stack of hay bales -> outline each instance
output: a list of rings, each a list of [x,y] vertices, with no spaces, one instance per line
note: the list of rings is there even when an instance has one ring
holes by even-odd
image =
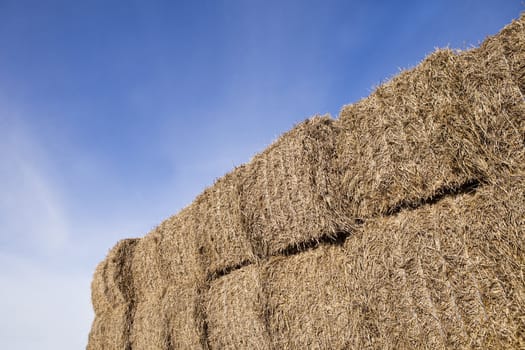
[[[525,15],[475,49],[463,52],[444,50],[435,52],[414,69],[406,71],[379,87],[370,97],[344,108],[336,121],[326,116],[313,118],[298,125],[247,164],[237,168],[209,187],[188,207],[143,238],[120,241],[97,268],[91,289],[95,316],[87,349],[377,349],[421,348],[442,349],[525,348]]]

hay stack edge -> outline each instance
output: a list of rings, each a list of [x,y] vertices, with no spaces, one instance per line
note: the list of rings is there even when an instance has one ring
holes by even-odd
[[[317,115],[296,126],[246,164],[231,171],[197,197],[193,203],[142,238],[121,240],[97,267],[92,284],[92,301],[95,313],[87,349],[109,349],[525,349],[525,14],[497,34],[486,39],[479,47],[467,51],[437,50],[413,69],[405,71],[377,88],[368,98],[344,107],[337,119]]]

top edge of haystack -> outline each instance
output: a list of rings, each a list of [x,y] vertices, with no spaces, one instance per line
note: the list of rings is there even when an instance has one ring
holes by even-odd
[[[401,75],[408,74],[430,59],[436,58],[443,54],[453,56],[460,55],[466,52],[478,50],[492,40],[500,38],[504,40],[507,37],[512,37],[514,32],[525,31],[525,10],[520,15],[505,26],[496,33],[491,35],[487,35],[479,44],[467,49],[444,47],[437,47],[417,63],[413,66],[407,68],[403,68],[398,72],[387,78],[385,78],[378,84],[373,86],[372,92],[368,96],[360,98],[356,101],[346,104],[342,106],[338,115],[335,119],[339,120],[341,116],[346,110],[359,103],[370,98],[374,93],[384,85],[401,76]]]
[[[264,164],[285,145],[297,135],[308,134],[310,128],[314,125],[326,126],[336,134],[344,123],[345,113],[360,106],[364,106],[389,86],[397,81],[401,81],[426,65],[433,65],[433,69],[439,71],[440,67],[448,68],[451,62],[463,57],[470,52],[476,52],[483,49],[493,41],[505,41],[505,38],[523,30],[525,21],[525,12],[501,30],[498,34],[487,37],[483,43],[478,47],[463,51],[447,48],[434,51],[415,67],[403,71],[379,86],[367,97],[355,103],[344,106],[336,119],[328,115],[315,115],[297,124],[290,130],[281,135],[265,149],[253,156],[249,162],[236,167],[221,177],[216,179],[212,185],[208,187],[196,197],[194,201],[168,220],[172,220],[176,216],[187,216],[189,220],[194,220],[196,215],[206,214],[201,212],[196,214],[195,207],[211,207],[205,203],[210,200],[219,198],[225,191],[229,193],[229,209],[239,213],[234,215],[245,215],[238,207],[237,200],[241,203],[246,200],[240,192],[249,187],[254,175],[253,170],[258,169],[266,170],[268,166]],[[479,160],[473,167],[466,170],[471,173],[478,172],[480,167],[482,172],[486,170],[486,165],[478,165],[483,160]],[[246,231],[246,217],[240,217],[241,223],[231,230]],[[338,225],[344,227],[345,223],[329,223],[324,227],[331,231],[336,231]],[[439,181],[430,187],[438,191],[440,186],[446,186],[447,182]],[[458,179],[451,180],[451,186],[460,185],[464,180]],[[245,232],[241,234],[229,235],[242,239],[242,236],[250,236],[250,233]],[[415,191],[414,197],[425,195],[425,191]],[[517,46],[506,50],[519,50],[523,51],[523,47]],[[244,257],[249,260],[253,260],[253,255],[248,254]],[[382,207],[379,211],[387,211],[389,207]],[[510,67],[515,70],[522,68]],[[475,173],[472,177],[479,177]],[[341,169],[336,170],[341,174]],[[207,215],[215,215],[213,212]],[[269,182],[264,182],[267,186]],[[202,216],[197,219],[202,220]]]

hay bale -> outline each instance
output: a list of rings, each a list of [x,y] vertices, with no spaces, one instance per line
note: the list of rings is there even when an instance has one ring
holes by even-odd
[[[161,224],[158,229],[160,233],[156,242],[157,253],[159,258],[158,262],[164,279],[169,283],[176,281],[178,286],[194,285],[198,281],[202,281],[206,278],[202,263],[202,259],[199,253],[200,249],[197,244],[196,232],[195,228],[198,217],[193,210],[193,206],[189,206],[181,211],[178,215],[173,216]]]
[[[132,255],[138,239],[125,239],[120,241],[111,249],[106,258],[97,266],[91,286],[92,296],[92,302],[95,312],[101,312],[106,310],[128,302],[133,291],[129,283],[130,269],[130,258]]]
[[[398,236],[390,236],[386,242],[365,232],[356,232],[344,246],[325,245],[296,255],[271,259],[267,267],[268,310],[271,336],[278,348],[287,349],[326,349],[330,348],[347,349],[361,349],[438,348],[435,339],[435,324],[429,324],[424,313],[413,307],[414,299],[409,290],[416,285],[413,277],[408,280],[395,271],[392,260],[391,245]]]
[[[170,349],[171,344],[171,331],[169,328],[169,321],[168,310],[165,310],[161,297],[153,297],[150,299],[145,299],[137,303],[133,321],[130,340],[132,349],[148,349],[157,350]]]
[[[253,245],[257,256],[266,257],[297,243],[315,239],[324,234],[333,234],[346,227],[345,215],[339,205],[338,185],[339,177],[333,163],[336,153],[335,144],[339,131],[331,117],[323,116],[307,120],[282,136],[262,153],[258,155],[243,169],[241,206],[246,230]]]
[[[241,213],[241,191],[240,186],[243,167],[239,167],[218,180],[209,188],[196,198],[192,206],[194,217],[195,233],[205,269],[207,274],[215,274],[231,266],[244,262],[252,262],[256,260],[251,243],[248,238]]]
[[[196,349],[203,348],[202,343],[202,333],[195,313],[198,297],[196,289],[184,288],[175,285],[167,288],[162,296],[149,299],[145,299],[136,305],[133,326],[131,333],[131,348],[136,349]]]
[[[151,233],[140,239],[136,245],[131,265],[133,278],[133,287],[136,292],[135,297],[139,303],[143,300],[155,298],[164,293],[167,285],[166,267],[164,261],[161,257],[159,246],[159,242],[162,238],[163,233],[160,228],[155,228]]]
[[[197,349],[206,348],[206,334],[203,330],[205,319],[200,308],[202,303],[202,299],[197,288],[180,289],[176,285],[168,289],[166,295],[163,300],[163,308],[167,313],[170,320],[169,325],[169,332],[171,340],[172,348],[177,349]]]
[[[345,278],[345,261],[346,257],[339,246],[327,245],[299,254],[287,257],[274,257],[266,264],[262,283],[266,284],[267,296],[267,312],[271,339],[276,349],[341,349],[346,348],[348,340],[353,335],[348,327],[352,316],[347,308],[352,298],[350,294],[351,290]]]
[[[127,317],[128,305],[121,305],[119,306],[105,310],[96,314],[93,322],[88,341],[87,350],[123,349],[127,349],[129,345],[128,337],[129,331],[129,326]]]
[[[88,349],[125,348],[129,343],[130,328],[133,321],[133,315],[135,299],[131,269],[131,262],[138,239],[126,239],[119,241],[116,245],[108,254],[105,260],[97,267],[92,284],[92,301],[95,312],[95,319],[89,336]]]
[[[198,348],[205,340],[204,318],[202,308],[202,296],[207,287],[205,269],[200,248],[198,244],[196,227],[199,216],[195,214],[193,206],[186,208],[177,215],[164,222],[160,227],[162,234],[157,244],[158,251],[164,276],[163,293],[163,309],[169,320],[169,334],[174,348],[188,349]]]
[[[435,52],[414,69],[403,73],[381,86],[369,97],[355,104],[344,108],[338,121],[344,131],[338,143],[339,166],[343,174],[341,192],[349,212],[356,213],[359,218],[392,212],[400,206],[437,195],[446,190],[456,188],[472,180],[491,182],[498,178],[500,173],[514,169],[525,160],[523,145],[525,107],[522,96],[512,77],[503,48],[495,39],[478,49],[460,53],[444,50]]]
[[[258,265],[254,264],[233,272],[212,282],[208,292],[206,312],[208,327],[208,338],[210,349],[253,349],[262,350],[271,349],[270,342],[265,320],[264,309],[265,302],[261,284],[261,270]]]

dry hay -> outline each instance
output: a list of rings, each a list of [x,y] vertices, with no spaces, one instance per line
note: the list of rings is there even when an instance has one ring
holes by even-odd
[[[212,282],[208,294],[206,313],[207,317],[209,346],[213,349],[251,349],[262,350],[271,349],[269,336],[265,324],[265,311],[263,307],[266,303],[260,282],[262,279],[260,275],[261,271],[258,265],[251,265],[233,272]]]
[[[137,349],[150,349],[154,350],[169,349],[172,344],[171,335],[169,327],[169,322],[168,311],[165,307],[162,298],[154,297],[151,299],[146,299],[137,303],[133,321],[129,347]]]
[[[208,274],[219,271],[243,261],[252,262],[256,259],[249,240],[245,233],[241,211],[240,176],[242,167],[235,170],[216,181],[214,185],[206,190],[196,198],[192,206],[195,218],[193,224],[204,268]],[[229,242],[226,246],[223,242]]]
[[[247,164],[235,169],[202,193],[191,205],[169,219],[143,238],[120,241],[97,268],[92,285],[92,298],[96,316],[90,334],[88,349],[249,349],[408,348],[453,349],[525,348],[525,104],[523,99],[525,63],[525,16],[475,49],[463,52],[437,50],[414,69],[403,72],[381,86],[369,97],[343,109],[339,118],[314,117],[296,126]]]
[[[133,286],[129,284],[130,268],[129,257],[132,256],[136,245],[139,240],[135,239],[125,239],[118,242],[111,250],[105,260],[98,265],[91,286],[93,307],[96,313],[105,311],[117,306],[128,304],[130,301],[134,292]]]
[[[467,182],[475,180],[489,182],[498,178],[500,173],[515,168],[524,162],[523,133],[525,127],[523,98],[512,77],[503,48],[498,39],[490,39],[480,48],[458,54],[449,50],[435,52],[414,69],[404,72],[380,87],[370,97],[343,109],[339,121],[344,132],[339,145],[339,160],[343,175],[341,192],[350,211],[361,217],[387,213],[404,203],[413,203],[440,193],[444,189],[458,187]]]
[[[186,349],[199,347],[201,343],[202,329],[199,301],[204,282],[204,270],[199,258],[194,226],[196,222],[191,206],[167,220],[151,233],[142,239],[138,245],[133,258],[133,266],[135,289],[144,291],[136,296],[138,314],[136,315],[130,344],[134,348],[151,348],[166,349],[175,348]],[[162,328],[158,327],[163,324]]]
[[[445,197],[438,202],[366,222],[341,244],[322,244],[299,254],[272,257],[264,264],[244,267],[212,282],[207,303],[208,333],[210,349],[270,349],[302,349],[353,348],[398,349],[402,348],[453,349],[519,348],[524,345],[525,279],[523,272],[525,265],[525,172],[498,181],[495,185],[479,188],[474,192]]]
[[[135,290],[133,285],[130,281],[131,272],[130,259],[138,241],[137,239],[126,239],[118,242],[115,246],[108,254],[107,258],[97,267],[92,284],[92,301],[95,313],[95,317],[89,337],[89,341],[88,348],[101,349],[114,347],[117,348],[125,348],[130,334],[130,325],[132,321],[134,309],[134,294]]]
[[[88,349],[125,349],[128,344],[129,334],[129,325],[127,317],[128,307],[127,305],[121,305],[102,311],[97,311],[90,331]]]
[[[271,259],[264,268],[266,280],[259,282],[266,285],[270,331],[276,349],[325,349],[329,348],[420,349],[516,349],[524,346],[525,280],[523,275],[525,240],[525,173],[496,186],[479,189],[478,193],[447,197],[438,203],[367,222],[340,246],[327,244],[294,256]],[[486,221],[479,218],[491,218]]]
[[[242,183],[242,208],[245,224],[245,229],[253,243],[254,249],[258,256],[266,257],[297,243],[317,238],[322,234],[333,234],[347,226],[338,199],[338,177],[337,170],[333,165],[333,161],[337,156],[335,148],[339,130],[331,118],[324,116],[307,120],[279,138],[276,142],[245,166]]]

